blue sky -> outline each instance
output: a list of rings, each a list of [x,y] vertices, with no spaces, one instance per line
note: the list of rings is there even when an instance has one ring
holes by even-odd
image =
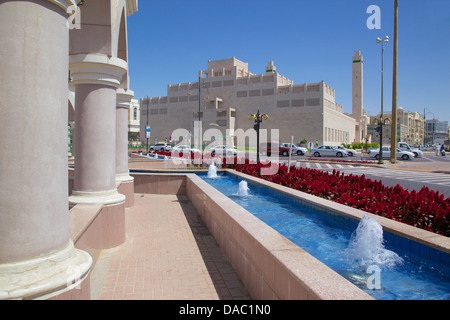
[[[364,58],[364,106],[369,115],[375,115],[380,112],[381,98],[381,46],[375,42],[377,37],[389,36],[393,40],[393,0],[194,0],[140,0],[138,12],[128,18],[129,65],[132,89],[136,99],[167,95],[167,85],[197,81],[198,71],[207,69],[207,61],[234,57],[249,64],[249,71],[256,74],[264,73],[268,61],[273,61],[279,73],[291,79],[296,84],[324,81],[336,90],[336,102],[344,106],[344,112],[351,113],[352,81],[352,57],[355,50],[360,50]],[[409,111],[417,111],[423,114],[426,107],[428,119],[435,117],[450,122],[450,0],[399,0],[399,38],[398,105]],[[392,105],[393,41],[384,46],[384,111],[390,112]],[[381,29],[368,29],[366,23],[371,15],[366,12],[369,5],[378,5],[381,10]]]

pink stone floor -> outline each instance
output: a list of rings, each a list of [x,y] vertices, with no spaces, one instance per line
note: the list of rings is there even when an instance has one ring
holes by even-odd
[[[186,196],[174,195],[160,195],[136,194],[134,206],[126,210],[127,239],[125,243],[116,248],[103,251],[91,275],[91,299],[104,300],[214,300],[250,299],[247,291]]]

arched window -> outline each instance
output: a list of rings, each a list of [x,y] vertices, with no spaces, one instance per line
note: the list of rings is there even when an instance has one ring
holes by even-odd
[[[134,110],[134,120],[137,120],[137,107],[135,107]]]

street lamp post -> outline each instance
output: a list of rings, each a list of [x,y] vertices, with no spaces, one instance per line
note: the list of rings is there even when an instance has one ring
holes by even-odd
[[[398,75],[398,0],[394,0],[394,28],[393,61],[393,79],[392,102],[392,116],[391,139],[391,163],[395,163],[397,160],[396,156],[397,132],[397,107]]]
[[[150,138],[147,131],[148,130],[149,120],[149,98],[147,95],[147,113],[146,118],[147,116],[146,130],[147,146],[147,155],[149,152],[149,138]]]
[[[389,42],[389,38],[387,35],[386,37],[382,39],[378,37],[376,41],[376,43],[381,43],[381,105],[380,126],[380,147],[379,160],[379,164],[383,163],[382,157],[383,135],[383,111],[384,105],[383,107],[384,101],[384,43],[385,43]]]
[[[258,112],[255,114],[250,115],[248,119],[250,120],[254,120],[255,122],[254,129],[256,130],[257,134],[257,165],[260,161],[259,152],[260,147],[259,144],[260,139],[259,138],[260,125],[264,119],[269,119],[269,116],[266,114],[261,114],[259,109],[258,108]]]
[[[194,133],[194,143],[196,148],[202,149],[202,135],[203,131],[202,126],[201,105],[201,88],[203,80],[203,75],[205,74],[207,75],[208,73],[203,71],[199,71],[198,92],[198,124],[197,129]],[[194,125],[194,130],[195,128],[195,123]]]

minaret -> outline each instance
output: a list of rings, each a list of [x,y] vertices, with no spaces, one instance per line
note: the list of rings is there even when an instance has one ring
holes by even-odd
[[[276,66],[275,68],[274,63],[273,61],[269,61],[268,64],[268,66],[266,66],[266,73],[275,72],[276,72]]]
[[[356,121],[356,127],[355,138],[356,142],[362,142],[363,139],[362,134],[362,130],[364,130],[365,125],[361,123],[363,113],[363,57],[358,49],[353,57],[352,72],[352,116]],[[363,133],[366,134],[366,132]]]

